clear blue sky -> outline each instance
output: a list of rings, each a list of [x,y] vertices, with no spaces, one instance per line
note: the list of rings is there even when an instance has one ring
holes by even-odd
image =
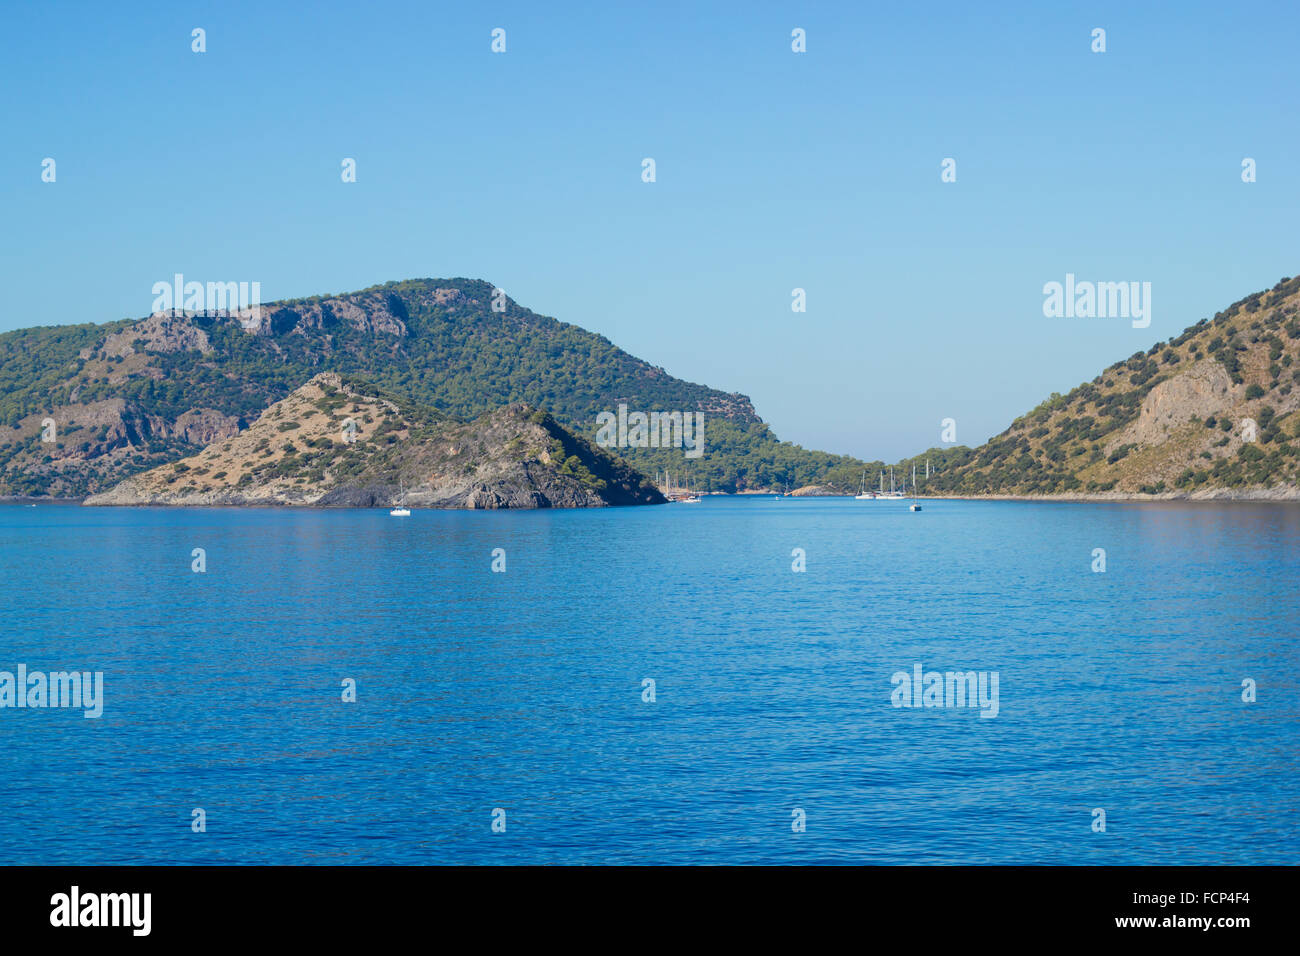
[[[402,277],[486,278],[532,309],[583,326],[683,378],[749,394],[781,437],[831,451],[891,459],[938,443],[941,418],[955,417],[961,443],[978,444],[1043,399],[1300,268],[1300,17],[1295,4],[1059,4],[829,3],[327,3],[7,3],[0,43],[0,247],[6,275],[0,329],[145,316],[153,283],[180,271],[193,280],[260,280],[263,300],[351,290]],[[1151,281],[1154,322],[1140,331],[1124,320],[1044,319],[1042,285],[1070,272],[1087,279]],[[791,288],[807,289],[808,313],[790,312]],[[490,53],[491,28],[507,30],[507,53]],[[358,183],[340,182],[342,158],[357,159]],[[790,52],[792,28],[807,30],[807,54]],[[1090,52],[1092,28],[1107,29],[1107,53]],[[943,158],[957,159],[958,182],[940,183]],[[1257,159],[1258,182],[1241,182],[1242,157]],[[190,52],[192,28],[207,30],[207,53]],[[57,160],[57,183],[40,182],[42,158]],[[656,159],[658,182],[641,182],[641,159]]]

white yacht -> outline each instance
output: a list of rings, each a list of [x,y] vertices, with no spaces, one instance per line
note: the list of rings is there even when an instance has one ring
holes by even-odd
[[[904,492],[895,490],[895,485],[893,467],[891,465],[890,474],[890,491],[887,493],[883,491],[883,470],[881,476],[881,492],[877,497],[884,500],[903,500],[905,497]]]
[[[401,517],[409,517],[411,513],[409,509],[399,504],[390,510],[390,516]],[[404,483],[399,482],[400,491],[399,496],[399,501],[404,499]]]
[[[864,468],[860,486],[860,492],[855,496],[855,500],[873,500],[877,495],[873,492],[868,492],[865,485],[865,480],[866,472]],[[882,488],[883,486],[883,471],[882,473]]]

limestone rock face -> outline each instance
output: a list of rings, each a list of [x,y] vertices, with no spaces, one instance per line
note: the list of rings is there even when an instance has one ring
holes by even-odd
[[[1142,403],[1137,420],[1110,443],[1107,451],[1122,444],[1150,445],[1162,442],[1175,430],[1196,418],[1205,419],[1219,414],[1239,403],[1244,398],[1245,386],[1234,386],[1223,364],[1213,361],[1202,361],[1156,385]]]
[[[791,496],[796,497],[806,497],[833,496],[843,494],[830,486],[813,484],[799,487],[790,492]]]
[[[182,314],[157,313],[135,323],[125,329],[107,336],[100,350],[109,358],[123,357],[145,350],[164,353],[187,351],[193,350],[208,354],[212,350],[207,333],[195,323],[193,319]],[[82,357],[89,358],[89,349]]]
[[[294,333],[308,335],[318,332],[327,332],[345,325],[365,335],[385,334],[403,338],[408,334],[405,307],[397,296],[373,292],[345,298],[326,298],[299,303],[270,305],[260,308],[258,316],[242,312],[237,316],[243,330],[261,336],[281,336]]]

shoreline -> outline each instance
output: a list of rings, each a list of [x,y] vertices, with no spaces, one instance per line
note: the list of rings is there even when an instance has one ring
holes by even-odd
[[[1300,490],[1287,490],[1281,493],[1276,491],[1256,492],[1236,492],[1195,495],[1163,493],[1155,495],[1145,495],[1133,493],[1104,493],[1057,495],[1026,495],[918,496],[918,500],[1009,501],[1077,503],[1158,503],[1217,504],[1237,502],[1248,503],[1269,503],[1292,504],[1300,503]]]
[[[1164,492],[1152,495],[1148,494],[1114,492],[1049,495],[1001,494],[967,495],[943,494],[914,496],[916,501],[1008,501],[1060,503],[1230,503],[1235,502],[1258,503],[1300,504],[1300,488],[1281,487],[1270,489],[1221,489],[1200,493]],[[132,502],[117,504],[97,504],[89,507],[128,508],[139,507],[188,508],[295,508],[315,510],[350,510],[346,507],[326,506],[306,503],[252,502],[236,504],[193,503]],[[86,498],[15,497],[0,497],[0,505],[29,506],[85,506]],[[711,492],[703,493],[710,497],[752,499],[781,494],[777,492],[746,491],[737,493]],[[855,499],[853,494],[806,494],[781,496],[801,499]],[[485,510],[502,511],[581,510],[587,509],[506,508],[494,509],[426,508],[424,510]],[[914,497],[910,496],[893,501],[910,501]]]
[[[0,496],[0,505],[35,505],[39,504],[52,505],[79,505],[86,499],[83,497],[61,498],[39,496],[35,497],[29,496]]]
[[[1113,492],[1095,493],[1075,493],[1055,495],[1040,494],[928,495],[915,495],[916,501],[1015,501],[1038,502],[1106,503],[1176,502],[1189,503],[1257,502],[1300,503],[1300,488],[1276,488],[1272,489],[1217,489],[1213,492],[1188,494],[1179,492],[1166,492],[1150,494]],[[803,495],[799,498],[853,498],[853,495]],[[914,499],[910,495],[898,501]]]

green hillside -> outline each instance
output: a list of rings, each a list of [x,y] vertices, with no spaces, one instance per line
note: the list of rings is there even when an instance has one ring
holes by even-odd
[[[232,317],[161,316],[96,325],[27,329],[0,335],[0,494],[78,496],[100,491],[124,477],[183,456],[247,426],[262,411],[323,370],[360,376],[399,396],[468,419],[518,401],[546,410],[576,433],[595,438],[597,414],[625,403],[634,411],[701,411],[705,416],[705,456],[688,462],[679,449],[611,449],[647,473],[667,468],[709,491],[835,482],[854,488],[862,464],[850,458],[810,451],[777,440],[744,396],[686,382],[621,350],[602,336],[533,312],[506,298],[504,311],[493,311],[493,285],[469,279],[397,281],[346,295],[316,297],[264,305],[259,326],[248,330]],[[42,421],[56,421],[56,441],[42,441]]]
[[[1300,486],[1300,277],[1283,279],[1270,290],[1254,293],[1170,339],[1117,363],[1065,395],[1055,394],[980,448],[935,449],[914,459],[923,467],[927,454],[935,471],[928,486],[930,493],[1034,495],[1095,494],[1210,496],[1226,492],[1293,494]]]

